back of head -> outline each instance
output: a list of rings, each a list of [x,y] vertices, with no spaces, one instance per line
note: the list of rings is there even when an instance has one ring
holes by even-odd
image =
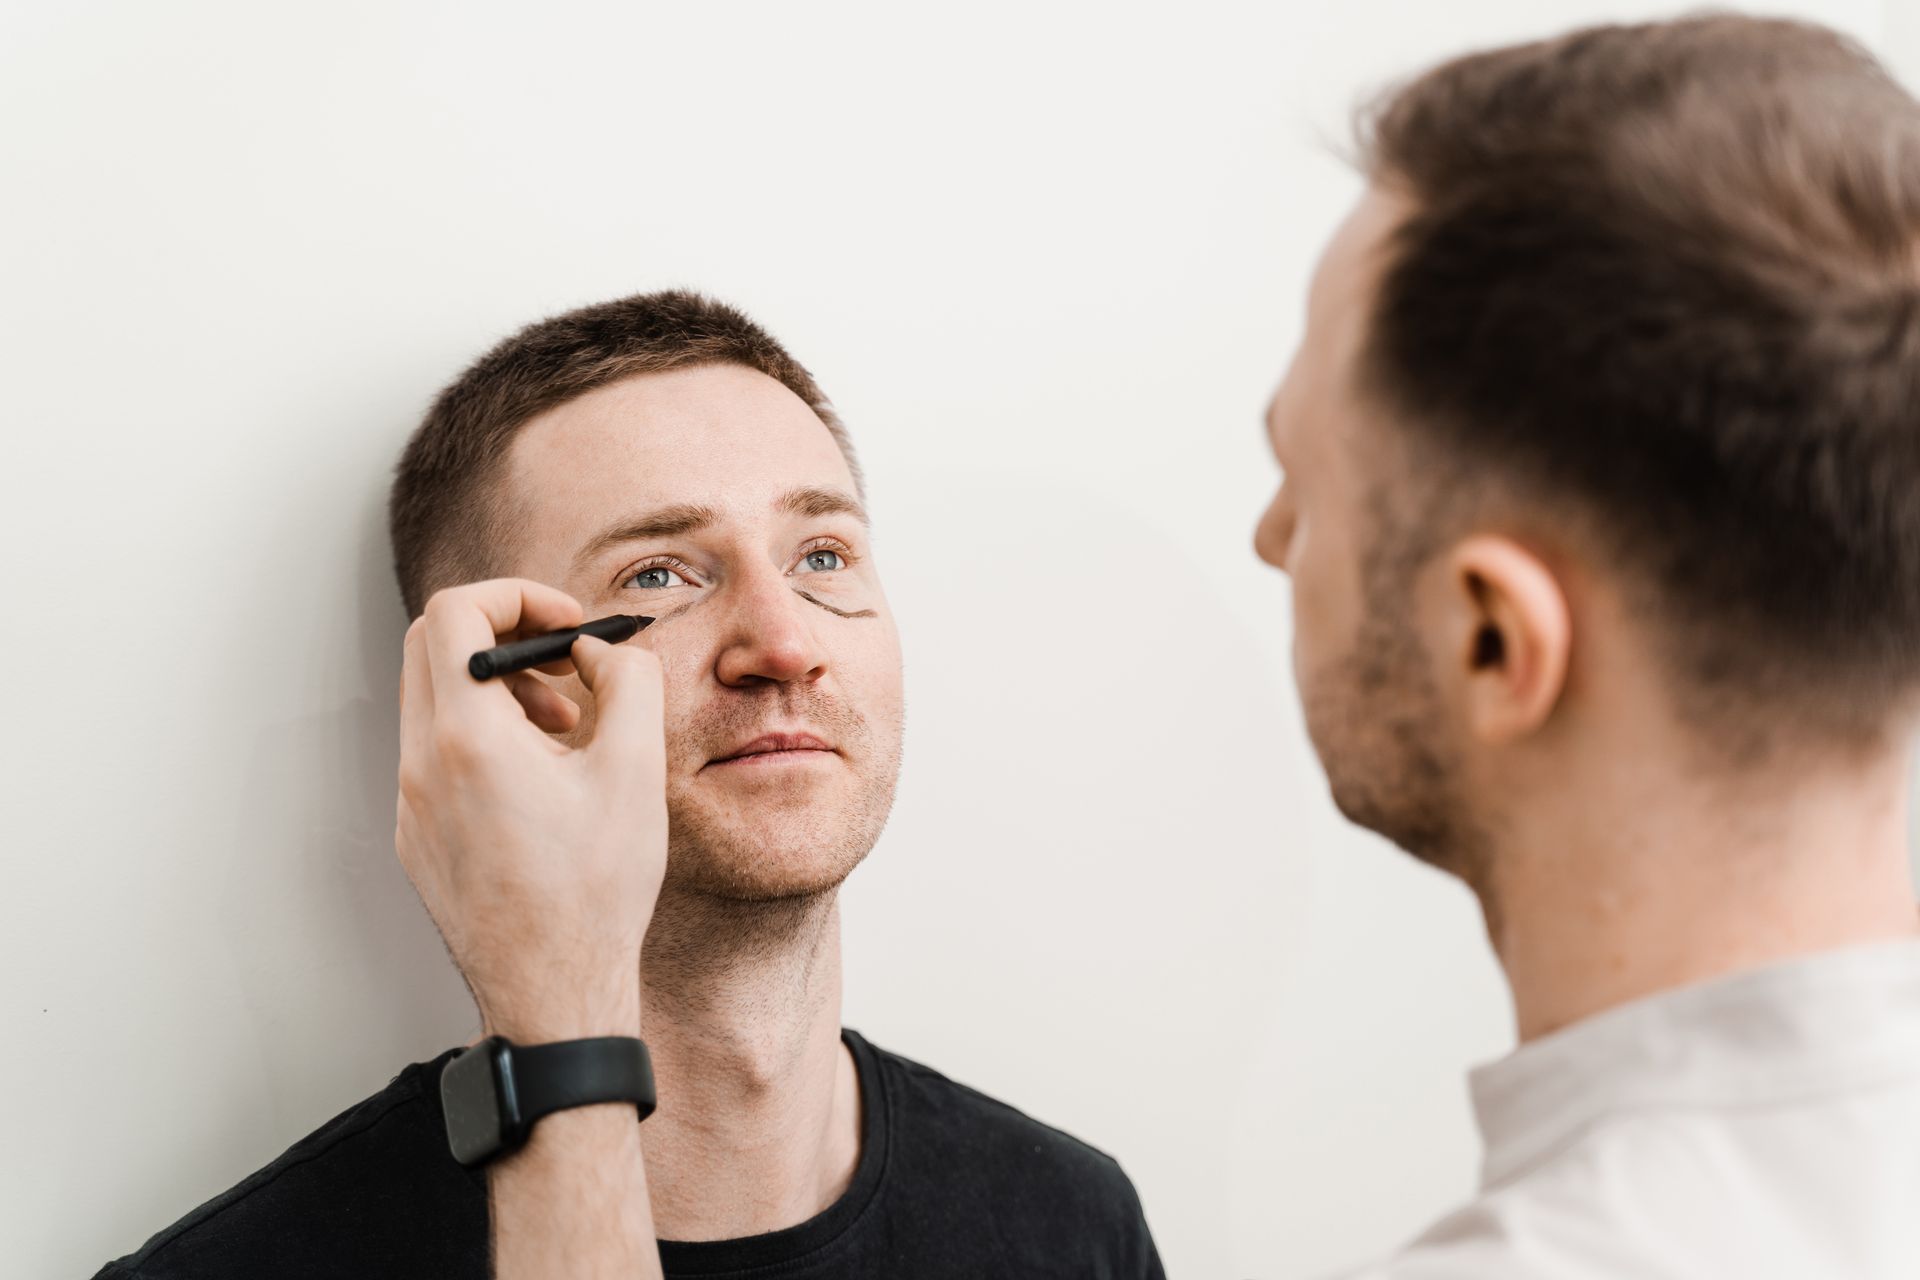
[[[1713,15],[1665,24],[1605,27],[1463,58],[1435,69],[1387,97],[1367,119],[1365,163],[1375,184],[1405,194],[1412,210],[1391,240],[1362,358],[1360,380],[1431,467],[1422,484],[1486,488],[1571,518],[1605,566],[1633,584],[1685,715],[1745,735],[1786,725],[1830,740],[1880,741],[1897,726],[1920,684],[1920,107],[1861,49],[1826,29],[1788,22]]]

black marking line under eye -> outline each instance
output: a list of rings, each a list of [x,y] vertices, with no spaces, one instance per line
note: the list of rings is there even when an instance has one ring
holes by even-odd
[[[683,614],[700,602],[698,599],[686,602],[670,610],[659,613],[655,617],[655,626],[662,622],[669,621]]]
[[[840,609],[817,598],[804,590],[795,587],[796,593],[808,601],[838,616],[848,618],[865,618],[878,616],[876,610],[870,609],[850,612]]]

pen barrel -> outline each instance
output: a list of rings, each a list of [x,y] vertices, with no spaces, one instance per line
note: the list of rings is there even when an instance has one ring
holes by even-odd
[[[588,622],[580,626],[512,642],[473,654],[469,661],[469,670],[475,679],[483,680],[495,676],[532,668],[569,657],[574,640],[583,634],[611,643],[618,643],[632,637],[640,628],[640,620],[637,616],[616,614]]]

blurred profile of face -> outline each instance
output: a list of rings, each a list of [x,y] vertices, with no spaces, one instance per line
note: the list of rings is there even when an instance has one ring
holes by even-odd
[[[876,842],[890,809],[900,762],[903,710],[900,643],[874,564],[866,520],[848,464],[825,425],[792,390],[756,370],[723,363],[642,375],[602,387],[543,413],[524,426],[511,448],[503,494],[518,524],[516,574],[556,586],[579,599],[588,618],[619,612],[658,619],[632,641],[657,654],[664,672],[669,887],[735,900],[767,901],[815,895],[837,886]],[[593,735],[592,698],[576,676],[546,679],[582,707],[581,723],[561,741],[583,743]]]
[[[1360,201],[1326,248],[1311,286],[1304,337],[1266,415],[1269,441],[1282,470],[1281,484],[1255,529],[1255,549],[1262,559],[1290,575],[1294,606],[1293,665],[1308,730],[1341,813],[1427,861],[1461,872],[1478,844],[1460,792],[1458,756],[1435,675],[1435,654],[1421,633],[1416,590],[1431,549],[1422,533],[1419,488],[1378,409],[1359,390],[1356,374],[1386,238],[1408,209],[1400,199],[1375,189]]]

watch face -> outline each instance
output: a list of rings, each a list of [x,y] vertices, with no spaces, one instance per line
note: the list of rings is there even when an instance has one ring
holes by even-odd
[[[501,1144],[501,1118],[494,1060],[501,1047],[489,1037],[451,1060],[442,1071],[441,1094],[450,1148],[456,1160],[465,1165],[477,1164],[497,1152]]]

